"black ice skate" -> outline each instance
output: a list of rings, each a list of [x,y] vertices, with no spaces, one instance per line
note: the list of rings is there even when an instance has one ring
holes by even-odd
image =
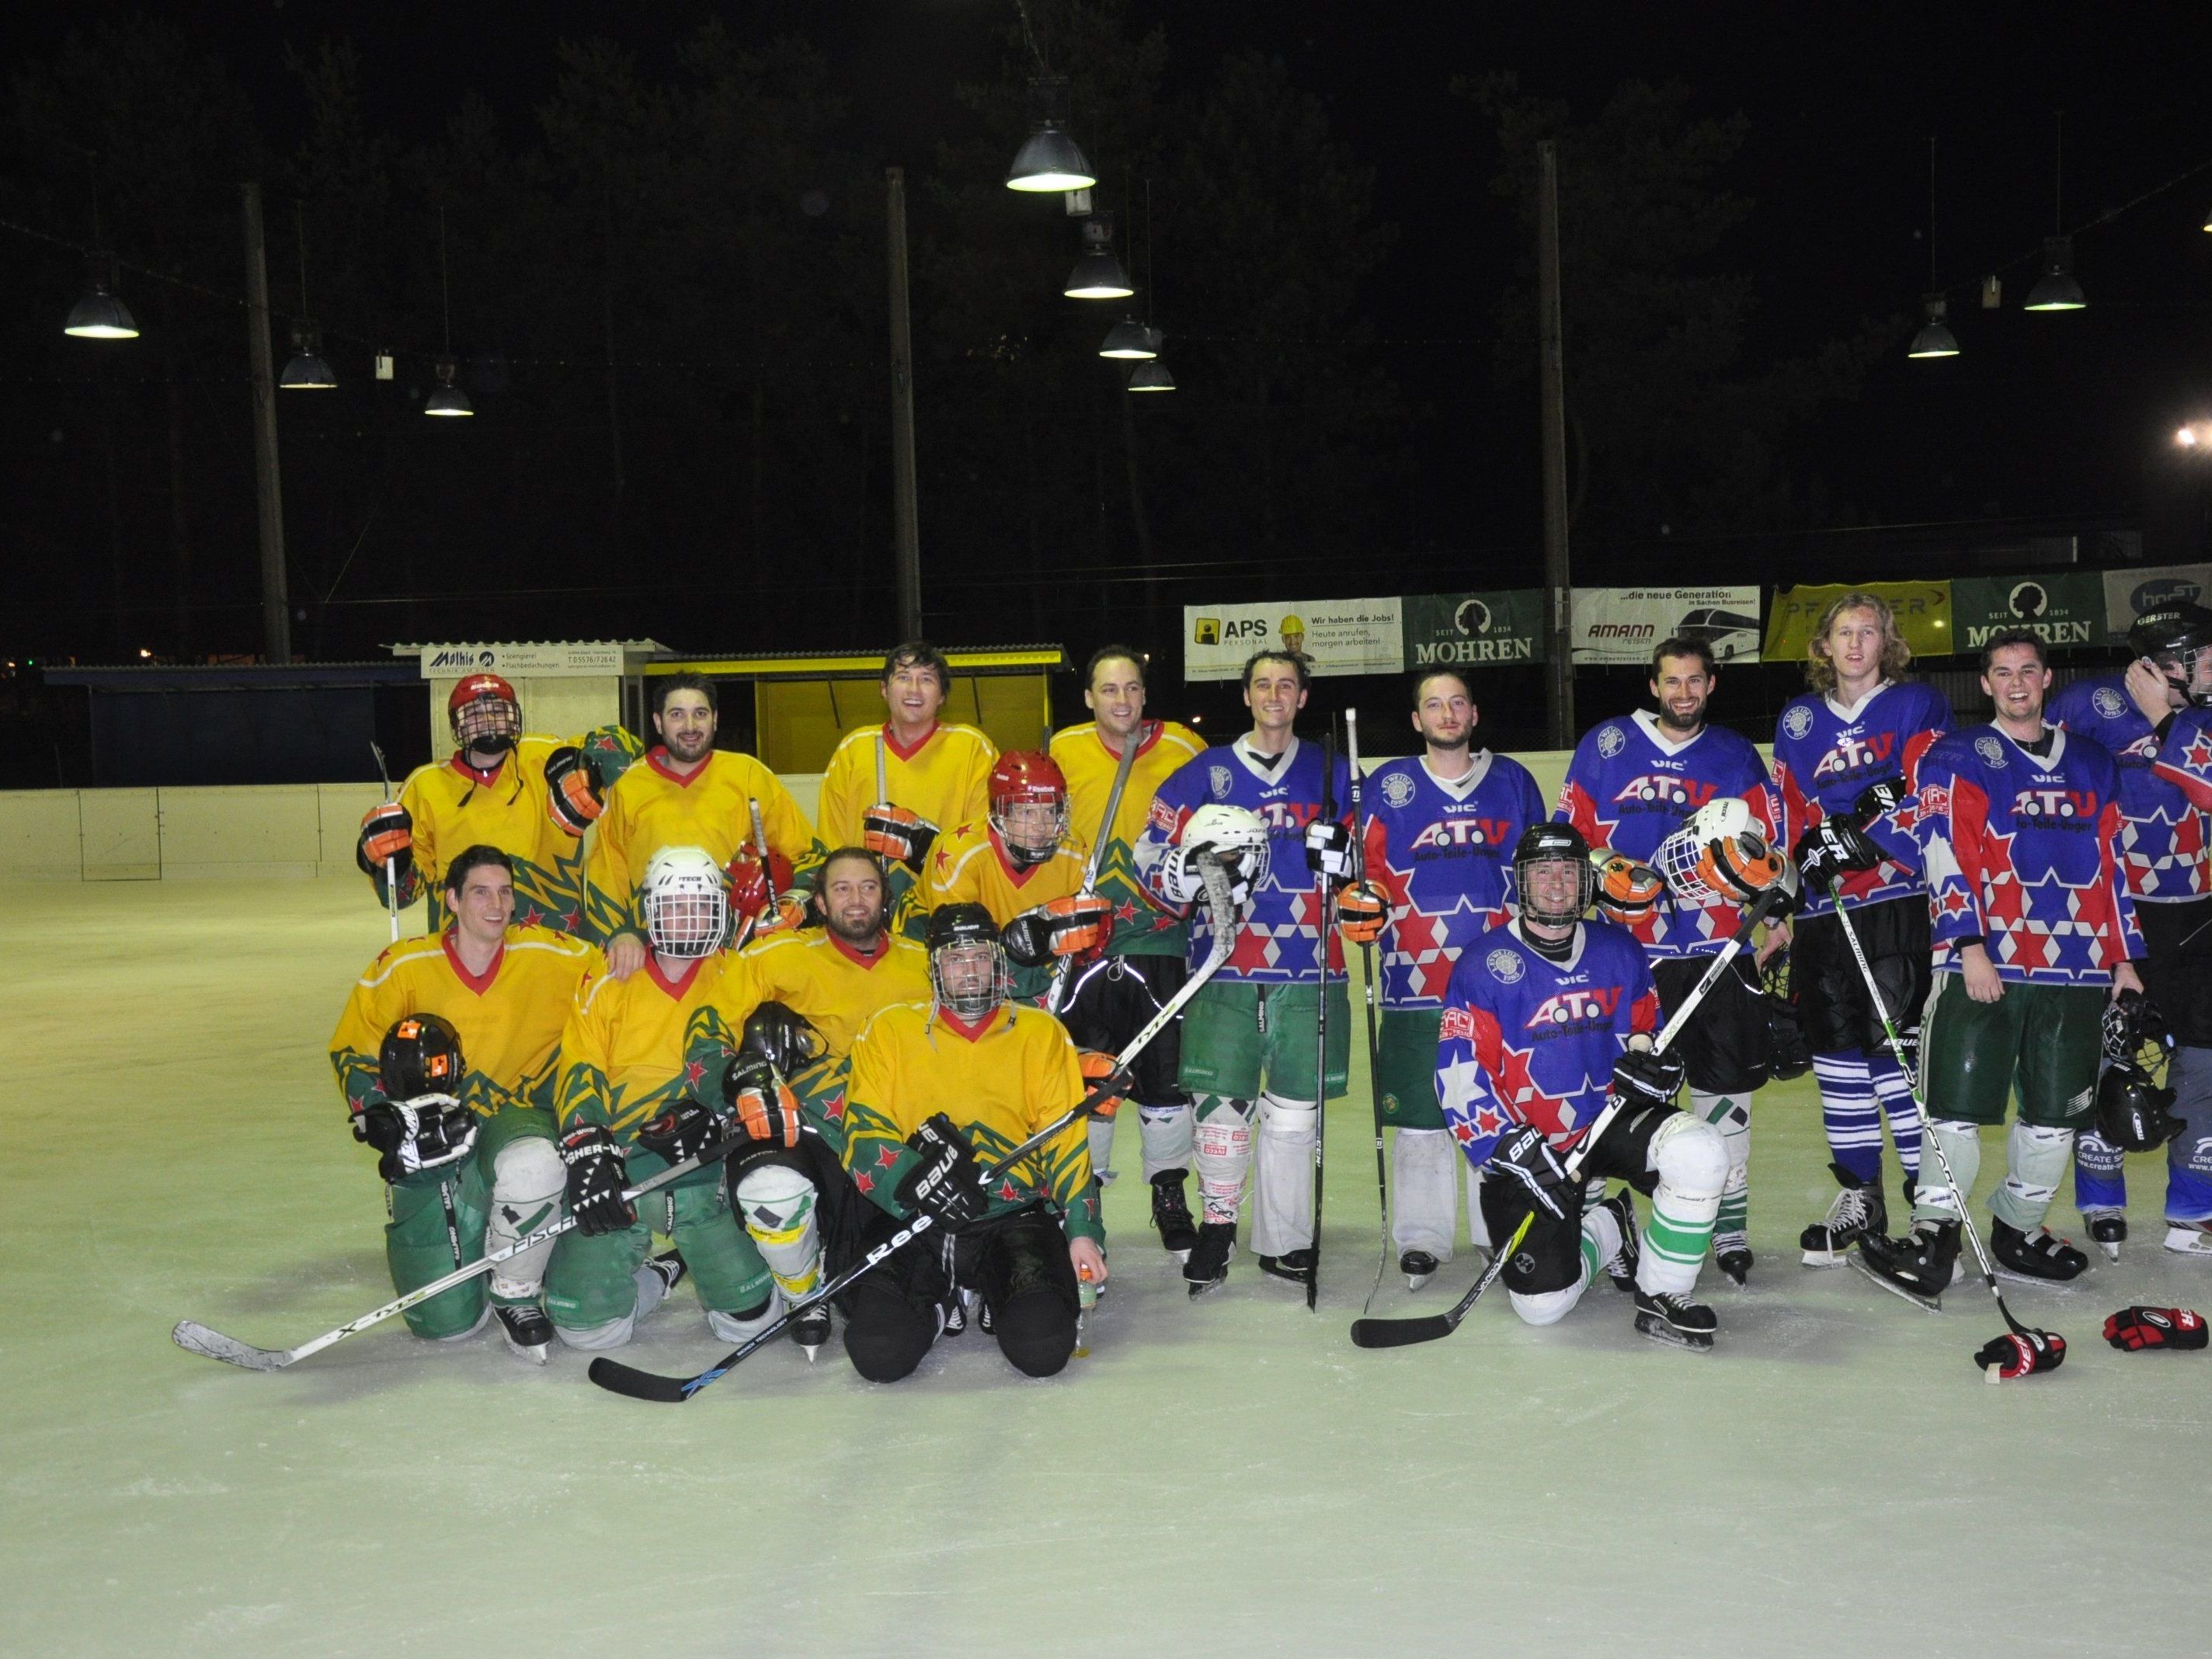
[[[1748,1274],[1754,1264],[1754,1257],[1748,1246],[1747,1236],[1741,1232],[1714,1236],[1713,1247],[1715,1263],[1723,1274],[1738,1289],[1747,1286]]]
[[[1262,1272],[1302,1286],[1310,1282],[1316,1254],[1310,1246],[1285,1252],[1279,1256],[1260,1254],[1255,1258]]]
[[[1654,1340],[1693,1352],[1707,1352],[1712,1348],[1717,1322],[1711,1310],[1681,1294],[1650,1292],[1638,1289],[1635,1294],[1636,1308],[1635,1329]]]
[[[1182,1264],[1190,1297],[1196,1297],[1225,1283],[1229,1263],[1235,1253],[1235,1223],[1208,1221],[1199,1226],[1196,1241]]]
[[[659,1276],[664,1281],[664,1294],[673,1291],[687,1274],[688,1267],[678,1251],[671,1249],[648,1260],[643,1264],[647,1269]]]
[[[1603,1200],[1600,1206],[1612,1212],[1619,1225],[1621,1243],[1613,1256],[1603,1264],[1603,1269],[1616,1290],[1631,1295],[1636,1291],[1635,1276],[1640,1259],[1640,1241],[1634,1210],[1626,1188]]]
[[[2089,1237],[2107,1260],[2116,1261],[2120,1259],[2122,1245],[2129,1235],[2125,1217],[2117,1212],[2099,1212],[2084,1215]]]
[[[815,1360],[817,1352],[830,1339],[832,1330],[832,1319],[830,1304],[826,1298],[805,1308],[792,1318],[789,1328],[792,1340],[803,1350],[810,1364]]]
[[[1831,1163],[1830,1169],[1841,1188],[1823,1221],[1804,1229],[1800,1239],[1803,1266],[1822,1267],[1841,1265],[1844,1252],[1869,1237],[1882,1235],[1887,1226],[1886,1205],[1876,1185],[1863,1184],[1841,1164]]]
[[[1953,1282],[1959,1253],[1960,1223],[1921,1221],[1903,1238],[1891,1239],[1875,1232],[1863,1238],[1850,1264],[1881,1287],[1930,1311],[1940,1311],[1942,1292]]]
[[[1163,1248],[1180,1262],[1186,1261],[1199,1237],[1185,1195],[1186,1170],[1176,1169],[1165,1170],[1152,1178],[1152,1224],[1158,1232]]]
[[[1401,1253],[1399,1266],[1406,1278],[1408,1291],[1419,1291],[1438,1270],[1440,1264],[1435,1255],[1424,1250],[1409,1249]]]
[[[507,1349],[530,1364],[546,1365],[555,1334],[544,1313],[535,1304],[520,1306],[496,1305],[495,1309]]]
[[[2089,1266],[2087,1255],[2039,1226],[2031,1236],[1992,1216],[1990,1247],[1998,1273],[2004,1277],[2033,1283],[2072,1280]]]

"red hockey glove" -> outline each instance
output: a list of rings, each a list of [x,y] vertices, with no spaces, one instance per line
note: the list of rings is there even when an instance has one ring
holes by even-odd
[[[2129,1351],[2165,1348],[2185,1351],[2206,1348],[2209,1332],[2203,1316],[2189,1310],[2135,1305],[2120,1310],[2105,1321],[2102,1334],[2113,1348]]]
[[[1997,1376],[2005,1380],[2056,1370],[2063,1362],[2067,1349],[2063,1338],[2054,1333],[2033,1329],[2025,1334],[2013,1334],[1994,1339],[1978,1351],[1974,1362],[1985,1371],[1996,1366]]]

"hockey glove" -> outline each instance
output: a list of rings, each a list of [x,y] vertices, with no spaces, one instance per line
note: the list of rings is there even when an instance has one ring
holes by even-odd
[[[1986,1372],[1992,1365],[1997,1368],[1997,1376],[2005,1380],[2056,1370],[2063,1362],[2066,1351],[2065,1339],[2055,1333],[2033,1330],[2025,1334],[2011,1334],[1990,1340],[1977,1352],[1974,1363]]]
[[[1088,1091],[1120,1081],[1126,1087],[1127,1079],[1117,1078],[1115,1056],[1097,1050],[1082,1049],[1079,1051],[1079,1066]],[[1109,1092],[1090,1108],[1090,1115],[1109,1121],[1115,1116],[1121,1103],[1120,1095]]]
[[[862,845],[880,858],[899,861],[917,871],[939,832],[939,827],[907,809],[888,803],[879,803],[866,809],[862,818]]]
[[[1650,912],[1666,896],[1666,884],[1656,868],[1626,855],[1606,849],[1594,849],[1590,857],[1596,873],[1595,900],[1602,914],[1609,919],[1626,924]]]
[[[799,924],[805,918],[807,894],[792,890],[789,861],[771,850],[764,865],[757,848],[750,845],[740,845],[726,866],[732,917],[740,932],[750,922],[756,936]]]
[[[1532,1205],[1557,1220],[1565,1220],[1571,1194],[1567,1176],[1540,1129],[1525,1125],[1510,1131],[1496,1144],[1488,1168],[1521,1184]]]
[[[1216,861],[1227,879],[1231,902],[1240,913],[1253,896],[1254,883],[1241,858],[1206,846],[1192,847],[1179,844],[1169,849],[1161,864],[1159,883],[1161,892],[1172,904],[1187,905],[1197,901],[1206,890],[1200,872],[1200,860],[1211,858]]]
[[[1079,894],[1057,898],[1014,917],[1002,931],[1001,940],[1011,960],[1025,968],[1037,968],[1057,957],[1079,957],[1102,948],[1111,933],[1113,903],[1105,898]]]
[[[1350,880],[1353,874],[1353,843],[1351,833],[1341,823],[1317,820],[1306,827],[1304,840],[1308,869],[1316,875],[1327,877],[1334,884]]]
[[[637,1143],[672,1165],[685,1161],[725,1137],[727,1127],[718,1115],[696,1101],[683,1100],[671,1104],[655,1117],[641,1125],[636,1133]]]
[[[981,1217],[986,1203],[980,1182],[981,1171],[974,1153],[952,1121],[942,1112],[927,1118],[905,1142],[917,1158],[897,1184],[894,1194],[899,1203],[911,1212],[927,1214],[947,1230],[955,1230]]]
[[[559,1141],[559,1153],[567,1168],[566,1203],[581,1233],[594,1237],[624,1230],[636,1222],[634,1210],[622,1198],[626,1172],[625,1158],[605,1128],[593,1124],[574,1131]]]
[[[1862,830],[1916,798],[1901,775],[1880,781],[1865,787],[1855,799],[1851,814],[1854,823]]]
[[[791,1088],[771,1078],[757,1085],[741,1089],[735,1097],[734,1108],[739,1126],[750,1142],[789,1149],[798,1145],[803,1125],[799,1102]]]
[[[794,1076],[824,1056],[827,1044],[816,1027],[781,1001],[769,1000],[760,1003],[744,1022],[738,1047],[738,1058],[725,1073],[725,1102],[733,1102],[738,1088],[758,1085],[756,1079],[739,1075],[739,1063],[747,1060],[763,1062],[784,1077]]]
[[[427,1095],[402,1103],[378,1098],[367,1105],[354,1124],[356,1137],[380,1152],[379,1173],[389,1184],[424,1170],[445,1166],[465,1158],[475,1147],[477,1118],[451,1096]]]
[[[362,819],[356,849],[356,861],[363,873],[380,878],[384,874],[386,860],[391,860],[395,878],[404,881],[412,868],[411,814],[397,803],[383,803],[372,809]]]
[[[1613,1091],[1631,1106],[1644,1104],[1671,1105],[1685,1079],[1685,1065],[1679,1057],[1651,1048],[1630,1048],[1616,1060],[1612,1080]]]
[[[1349,944],[1364,946],[1377,942],[1389,921],[1390,904],[1387,891],[1377,883],[1370,879],[1353,883],[1337,894],[1337,925],[1341,938]]]
[[[596,770],[580,748],[565,744],[552,750],[545,762],[544,775],[548,788],[548,812],[552,822],[568,835],[580,837],[605,811],[605,793]]]
[[[1874,869],[1881,860],[1881,850],[1862,830],[1832,816],[1825,819],[1802,836],[1792,853],[1805,884],[1824,891],[1831,882],[1846,873]]]
[[[2133,1305],[2110,1316],[2103,1324],[2103,1336],[2114,1349],[2136,1352],[2160,1347],[2187,1352],[2206,1348],[2209,1333],[2203,1316],[2185,1309]]]
[[[1917,1079],[1920,1077],[1920,1064],[1921,1028],[1916,1024],[1899,1029],[1897,1033],[1897,1041],[1892,1050],[1893,1058],[1910,1078]]]

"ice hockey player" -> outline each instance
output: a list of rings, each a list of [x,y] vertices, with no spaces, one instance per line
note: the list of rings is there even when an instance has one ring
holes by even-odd
[[[2179,1115],[2202,1118],[2205,1154],[2212,1154],[2212,880],[2209,882],[2204,809],[2166,767],[2187,775],[2186,744],[2171,741],[2182,710],[2212,704],[2212,609],[2179,601],[2137,617],[2127,636],[2134,659],[2124,672],[2075,679],[2051,698],[2047,718],[2056,726],[2094,738],[2112,753],[2119,769],[2123,863],[2147,952],[2137,964],[2151,1006],[2174,1046],[2166,1084],[2191,1103]],[[2116,1261],[2127,1232],[2124,1152],[2092,1127],[2082,1129],[2075,1145],[2076,1204],[2093,1242]],[[2212,1255],[2212,1160],[2193,1168],[2191,1145],[2170,1148],[2166,1211],[2176,1247]],[[2212,783],[2197,785],[2212,804]]]
[[[648,859],[637,902],[652,947],[642,970],[622,981],[595,974],[580,985],[562,1032],[556,1100],[568,1207],[578,1226],[556,1242],[546,1277],[544,1306],[563,1344],[590,1352],[622,1346],[689,1271],[713,1334],[732,1344],[749,1340],[777,1316],[775,1289],[761,1253],[732,1211],[720,1168],[708,1164],[631,1205],[623,1191],[736,1134],[721,1112],[716,1085],[688,1069],[684,1041],[692,1015],[738,959],[726,950],[732,919],[720,865],[706,848],[672,845]],[[676,1250],[651,1257],[655,1231],[673,1239]]]
[[[570,738],[523,734],[517,693],[503,677],[488,672],[465,676],[448,696],[447,714],[456,749],[448,760],[416,769],[401,785],[397,801],[380,804],[363,817],[356,860],[372,881],[380,904],[386,901],[386,865],[392,866],[402,908],[428,893],[428,933],[437,933],[447,919],[441,903],[447,861],[466,847],[488,844],[507,854],[513,869],[518,923],[581,935],[584,931],[583,834],[601,811],[605,794],[641,750],[635,737],[615,724]]]
[[[893,927],[918,939],[924,936],[927,911],[915,890],[922,864],[938,833],[948,827],[982,821],[988,814],[988,779],[999,752],[986,734],[971,726],[940,723],[938,717],[952,684],[951,670],[943,653],[927,641],[911,641],[896,647],[884,660],[880,685],[888,718],[846,733],[833,753],[822,782],[817,817],[823,837],[828,846],[861,844],[884,859],[892,881]]]
[[[659,684],[653,722],[661,741],[610,792],[586,870],[589,926],[618,975],[641,965],[647,950],[636,907],[643,874],[653,854],[667,845],[702,847],[721,868],[757,838],[751,805],[757,801],[769,853],[790,872],[778,911],[755,922],[756,935],[796,924],[804,915],[804,890],[811,885],[823,849],[805,817],[777,776],[752,756],[714,748],[718,723],[716,688],[705,676],[687,673],[668,676]]]
[[[1921,760],[1916,828],[1931,896],[1936,982],[1923,1017],[1921,1056],[1931,1125],[1960,1190],[1945,1187],[1937,1162],[1923,1158],[1908,1236],[1862,1239],[1856,1264],[1879,1284],[1926,1306],[1936,1306],[1957,1261],[1960,1222],[1980,1164],[1980,1127],[2002,1122],[2016,1080],[2020,1110],[2008,1137],[2007,1178],[1990,1197],[1990,1252],[2008,1274],[2035,1279],[2072,1279],[2087,1265],[2084,1255],[2041,1224],[2096,1096],[2106,1003],[2120,992],[2142,988],[2130,958],[2142,955],[2142,939],[2119,860],[2123,828],[2117,764],[2095,740],[2047,725],[2042,715],[2050,678],[2040,640],[2024,630],[2005,630],[1983,646],[1981,685],[1995,704],[1995,720],[1942,738]]]
[[[1242,917],[1232,954],[1184,1008],[1180,1082],[1195,1098],[1194,1151],[1202,1206],[1198,1239],[1183,1266],[1193,1296],[1225,1281],[1248,1172],[1256,1159],[1251,1243],[1263,1272],[1303,1284],[1311,1273],[1313,1152],[1323,1082],[1315,1078],[1322,924],[1315,878],[1346,883],[1352,868],[1347,768],[1340,758],[1326,789],[1336,816],[1324,817],[1322,749],[1295,737],[1293,725],[1308,696],[1304,659],[1262,650],[1243,665],[1243,697],[1254,721],[1249,734],[1202,752],[1162,783],[1135,854],[1136,868],[1157,897],[1177,907],[1191,904],[1202,891],[1197,857],[1211,852],[1228,865]],[[1351,1018],[1340,941],[1330,938],[1326,1090],[1343,1094]],[[1212,920],[1192,924],[1188,946],[1192,968],[1211,952]]]
[[[1634,933],[1651,962],[1664,1017],[1680,1006],[1741,924],[1745,908],[1781,869],[1765,855],[1778,838],[1778,807],[1766,765],[1750,740],[1707,720],[1718,673],[1709,647],[1699,641],[1670,637],[1653,652],[1648,687],[1657,708],[1594,727],[1577,747],[1563,786],[1559,817],[1576,825],[1593,848],[1642,868],[1625,871],[1618,862],[1601,872],[1598,908]],[[1735,1285],[1743,1285],[1753,1263],[1747,1231],[1750,1120],[1753,1098],[1770,1074],[1771,1018],[1753,953],[1741,953],[1700,1005],[1670,1049],[1686,1069],[1692,1112],[1720,1129],[1729,1152],[1729,1175],[1712,1238],[1717,1265]],[[1655,884],[1641,872],[1660,862],[1660,848],[1680,831],[1674,848],[1693,851],[1711,878]],[[1769,930],[1768,953],[1784,941],[1779,927]]]
[[[519,1240],[559,1214],[565,1175],[553,1135],[556,1051],[567,1012],[583,978],[605,971],[599,952],[583,940],[545,928],[518,926],[509,857],[489,845],[465,848],[446,864],[447,926],[439,934],[395,943],[379,956],[352,991],[331,1042],[331,1057],[358,1138],[378,1148],[387,1187],[386,1252],[395,1288],[402,1293]],[[472,1152],[450,1157],[456,1141],[422,1118],[396,1109],[420,1089],[421,1038],[405,1038],[401,1051],[405,1074],[394,1082],[383,1073],[386,1039],[403,1020],[435,1015],[453,1028],[467,1065],[450,1092],[475,1116]],[[538,1303],[550,1242],[512,1257],[492,1271],[488,1293],[509,1348],[526,1359],[543,1364],[554,1334]],[[431,1299],[405,1314],[417,1335],[447,1340],[471,1334],[487,1317],[485,1282],[479,1278]]]
[[[1825,1218],[1803,1230],[1800,1242],[1806,1266],[1838,1266],[1849,1246],[1888,1224],[1881,1183],[1883,1116],[1887,1115],[1908,1194],[1919,1166],[1919,1123],[1905,1074],[1888,1051],[1881,1027],[1834,916],[1828,878],[1838,873],[1878,983],[1910,1051],[1919,1037],[1918,1015],[1929,989],[1927,895],[1911,835],[1911,811],[1859,823],[1859,805],[1874,785],[1891,785],[1909,798],[1920,755],[1951,725],[1949,704],[1938,690],[1901,678],[1911,655],[1888,603],[1872,592],[1845,592],[1825,609],[1808,645],[1808,692],[1784,706],[1773,741],[1774,773],[1782,805],[1782,837],[1802,875],[1801,913],[1792,923],[1791,986],[1820,1093],[1832,1172],[1841,1188]]]
[[[996,924],[981,906],[960,902],[933,910],[928,925],[933,1000],[885,1008],[871,1021],[854,1048],[847,1125],[846,1162],[854,1184],[884,1212],[866,1243],[870,1248],[922,1212],[936,1224],[853,1285],[843,1340],[854,1369],[871,1382],[894,1382],[912,1372],[940,1333],[962,1328],[975,1310],[1010,1362],[1030,1376],[1050,1376],[1063,1369],[1077,1342],[1080,1280],[1102,1285],[1108,1275],[1102,1228],[1083,1125],[1074,1121],[986,1189],[981,1165],[999,1160],[1076,1106],[1085,1095],[1075,1048],[1052,1014],[1011,1002],[1008,969]]]
[[[1395,1130],[1390,1152],[1391,1236],[1410,1287],[1417,1289],[1452,1257],[1461,1164],[1445,1127],[1435,1085],[1439,1023],[1453,969],[1474,939],[1510,918],[1512,900],[1512,851],[1528,826],[1547,817],[1540,790],[1523,765],[1474,744],[1479,714],[1466,680],[1454,670],[1421,672],[1413,681],[1412,723],[1424,746],[1421,754],[1379,765],[1364,784],[1363,841],[1367,894],[1348,888],[1340,899],[1340,927],[1354,945],[1368,933],[1381,942],[1379,1062],[1374,1083],[1382,1121]],[[1467,1171],[1470,1241],[1487,1247],[1473,1171]],[[1364,901],[1382,909],[1371,923],[1359,915]]]
[[[1570,823],[1532,824],[1514,848],[1519,917],[1483,935],[1462,955],[1446,995],[1435,1082],[1450,1132],[1471,1166],[1482,1172],[1480,1195],[1491,1236],[1504,1249],[1525,1218],[1530,1227],[1501,1274],[1516,1313],[1531,1325],[1562,1319],[1601,1272],[1635,1297],[1635,1329],[1657,1341],[1698,1351],[1711,1348],[1717,1322],[1711,1309],[1692,1299],[1729,1169],[1721,1130],[1672,1104],[1685,1075],[1680,1060],[1653,1047],[1660,1000],[1644,952],[1628,931],[1604,920],[1585,920],[1597,881],[1586,840]],[[1621,1179],[1651,1199],[1651,1221],[1640,1242],[1626,1192],[1592,1202],[1606,1177]],[[1621,1103],[1572,1182],[1564,1167],[1612,1098]]]
[[[1118,1054],[1185,981],[1186,927],[1180,910],[1164,906],[1137,875],[1133,853],[1160,784],[1206,746],[1194,730],[1171,720],[1146,719],[1145,659],[1134,647],[1115,643],[1094,652],[1086,665],[1085,701],[1094,720],[1065,728],[1052,737],[1049,753],[1066,779],[1071,814],[1078,832],[1089,838],[1097,873],[1095,890],[1112,905],[1113,927],[1104,957],[1064,969],[1059,1014],[1082,1051]],[[1149,1042],[1132,1066],[1130,1097],[1136,1107],[1145,1176],[1152,1192],[1152,1221],[1164,1249],[1182,1260],[1198,1238],[1186,1191],[1194,1147],[1191,1100],[1179,1081],[1181,1025],[1175,1021]],[[1113,1116],[1094,1115],[1090,1130],[1092,1165],[1103,1184],[1111,1181]],[[1106,820],[1115,776],[1134,745],[1121,798]]]

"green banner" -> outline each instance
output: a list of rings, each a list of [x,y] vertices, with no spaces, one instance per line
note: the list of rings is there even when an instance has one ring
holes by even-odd
[[[1996,578],[1964,577],[1952,579],[1952,630],[1959,652],[1978,652],[1993,634],[2023,629],[2051,646],[2103,644],[2106,608],[2102,578],[2096,574],[2065,573]]]
[[[1401,600],[1404,662],[1408,671],[1429,667],[1474,667],[1540,662],[1545,659],[1542,592],[1539,588],[1437,595],[1407,596]]]
[[[1891,606],[1904,636],[1916,657],[1952,656],[1962,647],[1951,637],[1951,582],[1876,582],[1786,587],[1776,590],[1768,615],[1764,657],[1766,661],[1805,662],[1814,629],[1828,605],[1854,590],[1880,598]]]

